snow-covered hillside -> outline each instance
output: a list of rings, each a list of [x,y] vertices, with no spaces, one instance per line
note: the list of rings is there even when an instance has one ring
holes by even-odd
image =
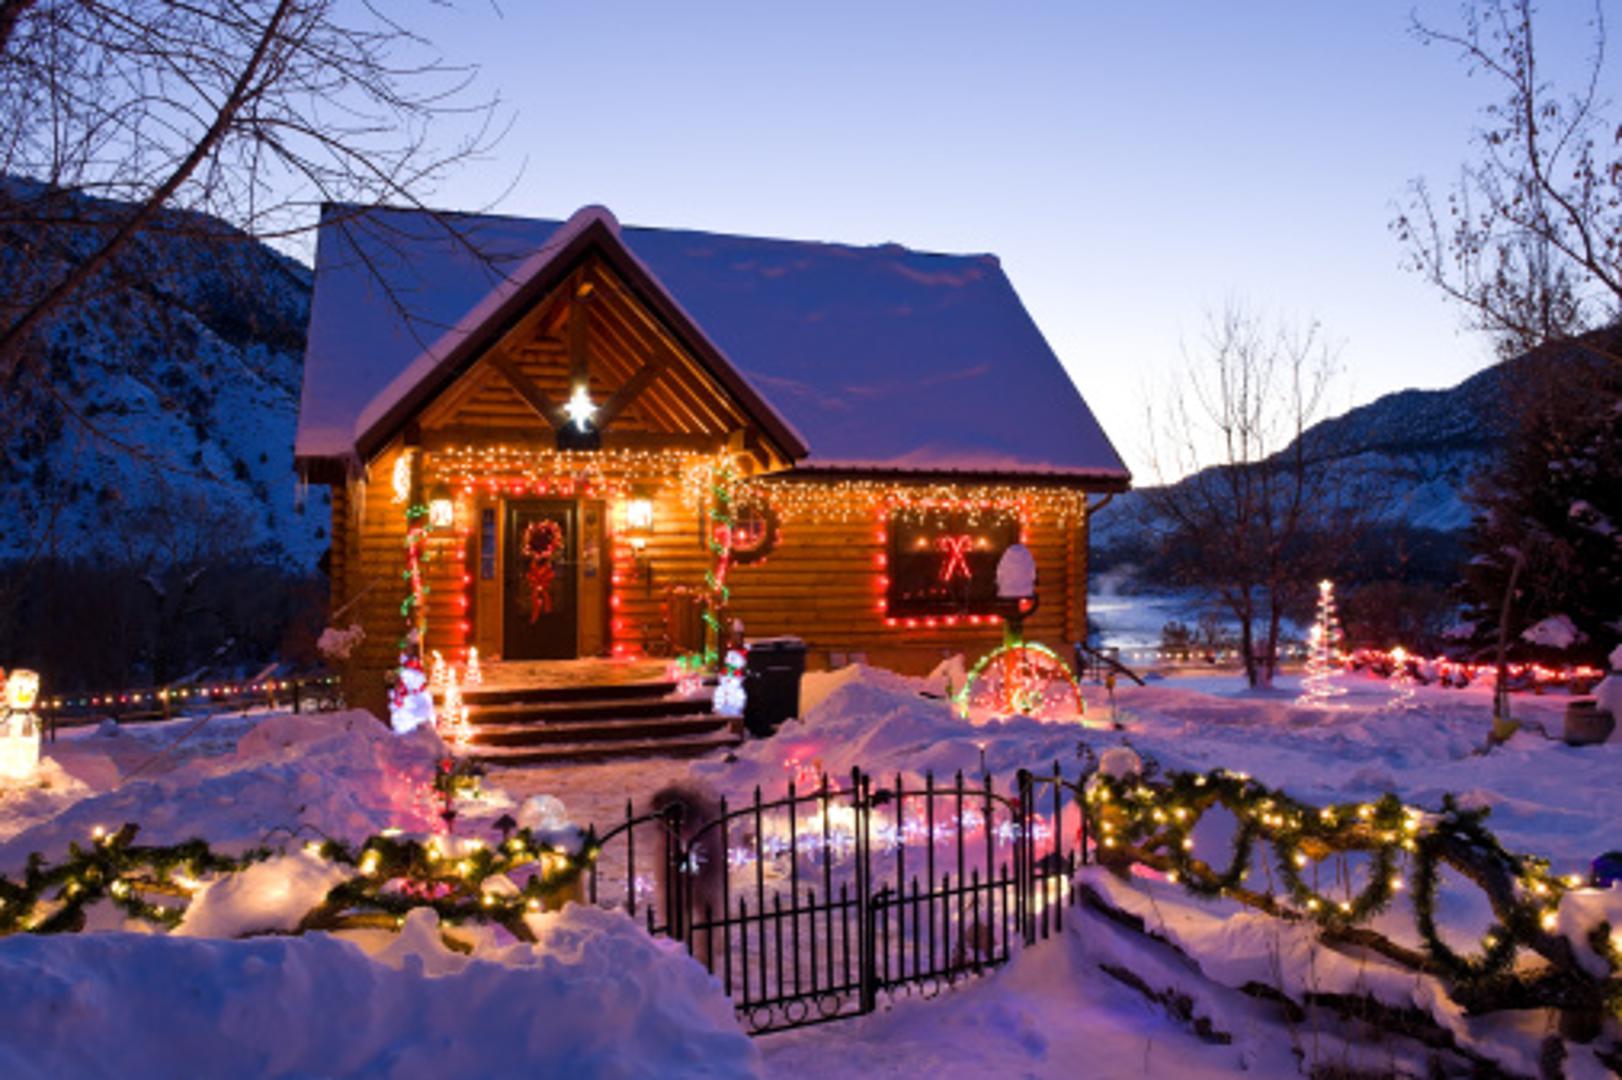
[[[1504,386],[1514,364],[1491,366],[1448,390],[1400,390],[1313,426],[1302,436],[1310,459],[1324,462],[1341,490],[1369,495],[1388,522],[1418,530],[1456,534],[1468,525],[1471,511],[1462,498],[1468,481],[1489,463],[1506,433]],[[1094,522],[1093,543],[1108,552],[1124,552],[1136,544],[1143,528],[1141,492],[1121,497]]]
[[[51,323],[23,375],[26,411],[0,430],[0,500],[8,509],[8,528],[0,532],[0,560],[38,554],[64,557],[128,555],[136,562],[187,562],[231,552],[309,572],[327,544],[325,492],[312,492],[307,506],[297,510],[292,441],[310,285],[308,269],[216,221],[192,215],[165,214]],[[95,199],[75,197],[70,207],[87,226],[28,233],[23,226],[0,226],[0,275],[15,301],[53,280],[100,241],[94,223],[109,207]],[[40,189],[5,180],[13,195]]]

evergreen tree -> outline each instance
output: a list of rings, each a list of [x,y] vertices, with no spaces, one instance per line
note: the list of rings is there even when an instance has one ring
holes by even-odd
[[[1502,616],[1512,650],[1524,657],[1600,664],[1622,636],[1622,391],[1622,366],[1615,360],[1622,338],[1622,327],[1584,336],[1577,343],[1548,345],[1509,363],[1511,393],[1506,403],[1515,425],[1497,464],[1475,482],[1468,497],[1476,509],[1469,542],[1472,556],[1465,569],[1463,589],[1476,643],[1483,651],[1497,644]],[[1555,614],[1567,616],[1582,636],[1568,650],[1530,645],[1520,637],[1529,626]]]

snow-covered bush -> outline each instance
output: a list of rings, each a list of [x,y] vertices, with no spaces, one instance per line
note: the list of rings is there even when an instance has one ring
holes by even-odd
[[[354,650],[365,638],[364,628],[357,624],[352,624],[346,628],[326,627],[317,640],[317,649],[330,664],[338,665],[348,661]]]

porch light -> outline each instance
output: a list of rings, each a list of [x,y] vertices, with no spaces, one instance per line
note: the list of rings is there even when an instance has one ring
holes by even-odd
[[[428,517],[430,527],[438,529],[450,528],[454,523],[455,505],[448,488],[443,485],[436,485],[431,494],[428,505]]]
[[[624,508],[625,535],[633,552],[637,574],[651,591],[653,575],[651,562],[647,556],[646,549],[652,530],[654,513],[652,499],[644,496],[637,496],[626,501]]]
[[[646,545],[647,535],[651,531],[653,522],[653,504],[651,499],[639,497],[629,500],[626,509],[626,523],[633,547],[640,551]]]

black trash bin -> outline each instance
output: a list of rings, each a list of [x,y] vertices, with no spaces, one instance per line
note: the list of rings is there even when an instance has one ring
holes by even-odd
[[[798,716],[801,680],[805,669],[806,644],[796,636],[749,640],[746,664],[744,725],[752,736],[769,737],[783,721]]]

